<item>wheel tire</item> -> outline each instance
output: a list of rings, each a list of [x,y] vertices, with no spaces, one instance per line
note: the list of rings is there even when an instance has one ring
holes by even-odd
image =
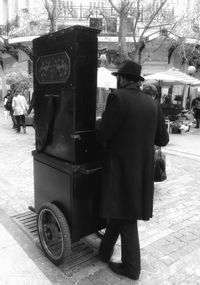
[[[54,264],[58,265],[64,261],[70,255],[71,249],[71,243],[70,232],[69,227],[64,215],[61,211],[55,204],[49,203],[45,203],[40,209],[37,215],[37,226],[39,238],[41,244],[45,254]]]

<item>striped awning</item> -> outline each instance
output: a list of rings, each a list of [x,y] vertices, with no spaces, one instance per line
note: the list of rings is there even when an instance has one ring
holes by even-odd
[[[200,80],[189,75],[174,68],[172,68],[164,72],[160,72],[145,76],[145,80],[151,80],[153,79],[161,82],[161,84],[166,85],[185,85],[196,86],[200,86]]]

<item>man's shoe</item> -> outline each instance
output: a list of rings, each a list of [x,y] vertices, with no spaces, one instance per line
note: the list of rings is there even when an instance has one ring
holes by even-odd
[[[194,128],[199,128],[199,126],[195,126]]]
[[[111,270],[117,274],[125,276],[133,280],[138,280],[139,278],[139,274],[136,274],[128,272],[128,271],[123,264],[124,263],[121,263],[109,262],[109,266]]]

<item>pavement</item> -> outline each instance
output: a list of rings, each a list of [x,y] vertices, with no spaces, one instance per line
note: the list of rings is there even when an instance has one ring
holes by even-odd
[[[5,119],[2,106],[0,106],[0,225],[0,285],[10,284],[29,285],[63,284],[70,285],[115,285],[119,284],[165,285],[196,285],[200,284],[200,185],[199,173],[200,169],[200,130],[192,128],[189,133],[175,134],[170,134],[170,143],[162,150],[166,153],[167,171],[167,180],[160,183],[155,183],[154,216],[149,222],[139,221],[139,234],[140,238],[142,270],[139,281],[133,281],[121,276],[116,275],[109,270],[108,266],[95,257],[91,261],[80,266],[74,267],[72,271],[68,270],[69,264],[65,263],[57,267],[48,260],[39,246],[15,221],[13,217],[28,211],[29,206],[34,205],[33,176],[33,163],[31,153],[35,146],[34,139],[34,131],[32,127],[27,127],[27,134],[16,134],[13,129],[10,118]],[[114,250],[113,260],[120,260],[120,239]],[[100,241],[96,239],[97,245]]]

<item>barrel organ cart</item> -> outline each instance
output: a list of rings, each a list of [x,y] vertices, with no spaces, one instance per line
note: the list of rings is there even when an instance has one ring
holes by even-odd
[[[97,38],[98,30],[80,26],[75,26],[38,38],[33,41],[34,71],[34,82],[36,138],[36,149],[33,153],[34,171],[34,206],[37,217],[38,234],[43,249],[46,255],[53,263],[58,264],[70,255],[71,244],[86,236],[103,228],[104,224],[98,217],[101,182],[102,165],[101,161],[102,155],[102,149],[96,140],[95,135],[96,109],[97,67]]]

